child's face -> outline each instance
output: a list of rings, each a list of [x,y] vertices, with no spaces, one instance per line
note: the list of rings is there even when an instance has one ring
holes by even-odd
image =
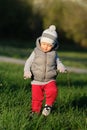
[[[51,50],[53,47],[53,46],[48,43],[42,42],[41,43],[41,48],[43,52],[47,52]]]

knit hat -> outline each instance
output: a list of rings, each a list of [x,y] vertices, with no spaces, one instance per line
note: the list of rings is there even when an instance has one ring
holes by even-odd
[[[45,42],[50,44],[54,46],[57,42],[58,35],[57,34],[55,25],[51,25],[48,29],[44,30],[41,37],[41,42]]]

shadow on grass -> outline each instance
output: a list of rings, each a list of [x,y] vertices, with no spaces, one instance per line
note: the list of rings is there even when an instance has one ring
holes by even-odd
[[[87,108],[87,96],[85,95],[79,98],[80,99],[75,99],[71,102],[71,106],[75,108],[79,107],[77,108],[81,109],[79,108]]]
[[[57,78],[57,82],[58,86],[62,86],[65,87],[63,86],[68,87],[73,87],[74,85],[75,88],[79,87],[83,88],[81,87],[86,87],[87,85],[87,77],[86,79],[87,75],[87,74],[80,74],[70,73],[66,73],[64,74],[59,74]]]
[[[81,110],[85,112],[87,111],[86,108],[87,110],[87,96],[85,95],[82,96],[78,98],[74,98],[73,100],[66,103],[62,103],[58,105],[59,104],[55,104],[52,111],[53,113],[57,110],[59,111],[57,112],[64,113],[66,111],[70,111],[68,110],[72,108],[74,111],[76,109]]]
[[[75,81],[69,82],[71,81],[67,82],[69,81],[59,81],[57,82],[58,86],[67,87],[73,87],[74,85],[75,88],[80,87],[78,88],[83,88],[87,86],[87,81],[84,81],[79,80]]]

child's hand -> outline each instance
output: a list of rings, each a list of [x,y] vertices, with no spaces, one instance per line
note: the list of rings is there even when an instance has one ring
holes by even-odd
[[[31,72],[24,72],[24,79],[32,78],[30,77],[32,76]]]
[[[61,73],[66,73],[67,71],[68,70],[64,67],[61,67],[57,70]]]

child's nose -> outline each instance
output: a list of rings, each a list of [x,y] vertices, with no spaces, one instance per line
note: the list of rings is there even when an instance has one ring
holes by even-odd
[[[45,47],[48,48],[47,44]]]

